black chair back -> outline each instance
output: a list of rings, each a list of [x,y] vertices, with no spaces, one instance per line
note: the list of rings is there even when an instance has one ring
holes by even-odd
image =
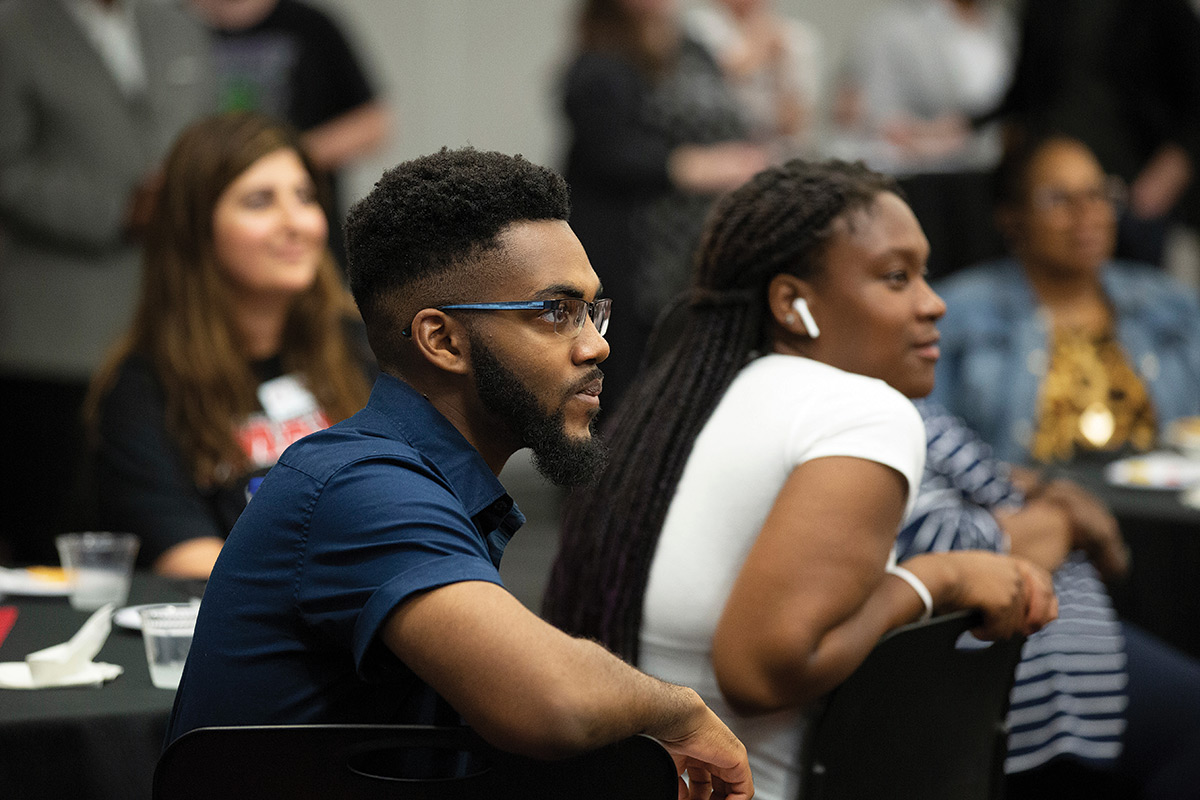
[[[860,667],[829,696],[807,731],[801,794],[803,800],[853,800],[859,798],[920,798],[924,800],[999,800],[1003,795],[1003,763],[1007,748],[1006,719],[1011,689],[1024,638],[995,642],[979,649],[961,649],[954,646],[962,633],[980,622],[974,613],[963,611],[899,628],[883,637]]]
[[[673,800],[677,795],[677,777],[671,755],[651,737],[636,736],[579,756],[556,761],[542,761],[503,753],[490,746],[468,728],[407,725],[289,725],[203,728],[190,731],[171,743],[158,762],[154,777],[153,800],[372,800],[376,798],[427,800],[522,797],[532,800],[555,798],[632,798],[636,800]]]

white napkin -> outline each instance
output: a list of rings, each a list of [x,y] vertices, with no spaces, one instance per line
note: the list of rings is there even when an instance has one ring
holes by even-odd
[[[1168,489],[1186,489],[1200,485],[1200,461],[1171,451],[1155,451],[1142,455],[1129,457],[1109,463],[1104,470],[1106,479],[1110,483],[1123,486]]]
[[[0,663],[0,688],[21,689],[91,685],[97,686],[120,675],[124,671],[122,666],[92,661],[103,646],[110,633],[113,604],[108,604],[97,610],[68,641],[30,654],[21,662]]]

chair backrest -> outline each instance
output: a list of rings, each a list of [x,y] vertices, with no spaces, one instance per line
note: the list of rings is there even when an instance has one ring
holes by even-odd
[[[885,635],[857,670],[830,695],[806,734],[801,796],[806,800],[848,800],[854,798],[920,798],[924,800],[996,800],[1003,796],[1003,764],[1007,746],[1006,719],[1010,693],[1024,638],[995,642],[981,648],[956,648],[960,634],[979,623],[977,615],[964,611],[905,626]]]
[[[427,799],[452,800],[459,798],[634,798],[638,800],[674,800],[678,783],[672,756],[654,739],[639,735],[582,755],[558,761],[542,761],[503,753],[488,745],[468,728],[409,725],[291,725],[199,728],[172,741],[159,760],[154,777],[153,800],[317,800]]]

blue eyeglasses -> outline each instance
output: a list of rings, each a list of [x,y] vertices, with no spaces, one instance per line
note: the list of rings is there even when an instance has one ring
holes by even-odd
[[[611,298],[602,298],[591,302],[578,298],[558,298],[548,300],[487,302],[452,304],[437,306],[436,310],[449,311],[458,310],[481,311],[514,310],[536,310],[544,312],[540,316],[553,323],[555,332],[568,337],[575,337],[582,331],[586,319],[590,316],[599,334],[603,336],[607,330],[612,302]],[[405,336],[411,336],[411,325],[401,333]]]

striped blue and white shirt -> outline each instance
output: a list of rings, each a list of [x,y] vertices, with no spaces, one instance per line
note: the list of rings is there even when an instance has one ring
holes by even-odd
[[[1060,617],[1027,640],[1017,672],[1008,719],[1009,749],[1005,770],[1011,773],[1032,769],[1061,755],[1100,767],[1111,766],[1121,752],[1125,721],[1127,671],[1124,641],[1115,611],[1100,577],[1082,553],[1073,553],[1053,575]],[[916,403],[926,424],[928,447],[925,470],[916,506],[896,541],[899,561],[924,552],[972,549],[1008,552],[1008,542],[992,511],[1021,504],[1024,498],[1009,479],[1007,465],[993,458],[989,447],[961,421],[933,402],[923,401]]]

